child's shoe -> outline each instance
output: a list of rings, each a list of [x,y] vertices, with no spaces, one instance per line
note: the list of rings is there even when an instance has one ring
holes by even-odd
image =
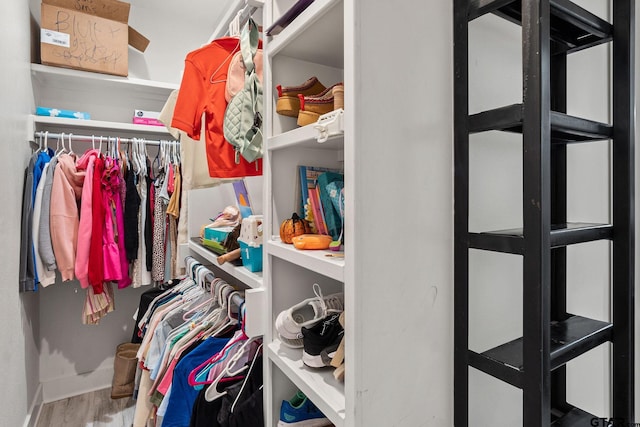
[[[300,101],[300,109],[297,122],[298,126],[304,126],[316,122],[320,116],[340,108],[344,108],[344,88],[343,83],[338,83],[319,94],[314,96],[297,95]]]
[[[292,117],[298,117],[298,113],[300,109],[300,102],[298,96],[300,94],[307,96],[316,95],[325,91],[325,87],[315,76],[310,78],[305,82],[298,86],[292,86],[284,87],[279,84],[276,88],[278,92],[278,99],[276,105],[276,112],[279,114]]]

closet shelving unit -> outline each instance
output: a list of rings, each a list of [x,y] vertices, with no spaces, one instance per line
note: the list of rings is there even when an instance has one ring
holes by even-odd
[[[312,284],[319,283],[324,294],[345,290],[345,259],[327,257],[328,251],[301,251],[280,241],[278,232],[281,222],[297,210],[300,195],[296,194],[298,165],[342,168],[344,163],[344,131],[339,131],[322,144],[317,142],[318,131],[312,125],[297,127],[295,118],[280,116],[275,113],[275,86],[299,83],[314,75],[327,86],[344,80],[344,2],[340,0],[315,1],[278,35],[263,41],[265,48],[265,98],[266,102],[265,129],[265,235],[264,281],[267,292],[267,325],[265,333],[266,356],[265,361],[265,393],[266,425],[270,427],[277,425],[281,401],[290,398],[298,388],[338,427],[350,426],[346,412],[345,385],[334,378],[331,370],[315,370],[304,366],[301,359],[302,350],[288,348],[278,340],[273,321],[279,312],[306,298],[313,297]],[[265,28],[271,24],[296,2],[289,0],[275,0],[265,2]],[[345,206],[351,204],[347,195]]]
[[[634,164],[634,0],[612,1],[613,25],[567,0],[456,0],[454,4],[455,168],[455,337],[454,415],[456,427],[469,426],[469,366],[523,390],[523,426],[588,426],[594,416],[566,401],[567,380],[565,363],[606,342],[612,342],[611,416],[625,424],[634,422],[634,301]],[[522,133],[523,142],[523,229],[491,232],[469,232],[469,134],[491,130]],[[523,255],[523,337],[481,353],[469,350],[469,252],[470,248]],[[468,98],[468,25],[470,21],[490,12],[522,26],[522,59],[523,103],[469,115]],[[566,144],[611,140],[612,219],[610,224],[568,223]],[[567,313],[566,246],[595,240],[611,240],[611,272],[612,318],[609,323]],[[611,125],[567,115],[567,55],[607,42],[613,42],[613,72],[610,84],[613,92]]]
[[[89,133],[101,136],[146,137],[150,139],[173,139],[164,127],[141,125],[131,123],[134,109],[160,111],[172,90],[177,89],[176,84],[108,75],[36,64],[31,64],[31,73],[34,90],[35,105],[40,106],[90,112],[92,120],[84,120],[32,115],[29,121],[30,135],[35,131]]]

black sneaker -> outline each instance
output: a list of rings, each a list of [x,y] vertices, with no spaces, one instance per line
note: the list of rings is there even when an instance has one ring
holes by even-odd
[[[335,313],[326,317],[318,323],[310,328],[302,327],[301,330],[303,337],[303,355],[302,359],[304,364],[313,368],[321,368],[330,365],[331,360],[344,334],[344,330],[339,321],[340,313]]]

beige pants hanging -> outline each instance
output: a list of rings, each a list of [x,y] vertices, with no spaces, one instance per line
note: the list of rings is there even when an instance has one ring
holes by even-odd
[[[140,382],[137,398],[134,419],[133,427],[147,427],[147,421],[152,413],[153,406],[150,401],[149,390],[152,384],[152,380],[150,378],[150,371],[147,370],[143,370]]]

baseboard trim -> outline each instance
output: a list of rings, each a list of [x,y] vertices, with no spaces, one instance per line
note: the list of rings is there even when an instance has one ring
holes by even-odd
[[[38,384],[36,392],[26,417],[23,427],[35,427],[37,424],[39,418],[43,403],[43,389],[42,384]]]
[[[43,403],[47,403],[111,387],[113,375],[113,367],[96,370],[92,372],[73,376],[59,378],[47,381],[42,383],[43,394]]]

